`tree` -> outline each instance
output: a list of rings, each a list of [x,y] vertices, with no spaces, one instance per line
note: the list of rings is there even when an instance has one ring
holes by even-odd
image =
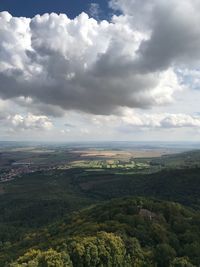
[[[188,258],[184,257],[180,257],[182,258],[175,258],[172,262],[170,266],[171,267],[194,267],[194,265],[189,262]]]
[[[131,267],[137,267],[144,266],[145,259],[144,258],[143,250],[141,248],[139,241],[135,238],[130,238],[125,242],[126,246],[127,260],[127,264],[128,266],[128,262]]]
[[[156,246],[155,255],[155,260],[158,264],[158,267],[169,267],[171,262],[174,258],[176,256],[176,252],[175,251],[172,247],[165,243],[164,243]]]
[[[93,267],[97,266],[108,267],[113,267],[111,266],[119,267],[124,266],[125,257],[126,253],[125,246],[123,240],[118,236],[112,233],[101,232],[96,235],[82,238],[80,237],[73,238],[68,245],[69,252],[74,266],[81,267]]]
[[[36,250],[32,249],[19,258],[14,262],[10,264],[10,267],[71,267],[73,266],[69,256],[68,253],[64,252],[58,252],[52,249],[50,249],[44,252],[40,250]]]

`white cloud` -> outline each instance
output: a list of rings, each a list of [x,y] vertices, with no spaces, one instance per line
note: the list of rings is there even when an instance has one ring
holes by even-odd
[[[53,126],[53,125],[50,119],[46,116],[37,116],[29,113],[25,116],[18,114],[16,114],[12,116],[8,116],[7,121],[7,122],[13,130],[50,130]]]
[[[164,113],[156,114],[139,114],[135,113],[132,111],[127,109],[124,113],[124,115],[122,118],[122,122],[126,125],[143,128],[164,128],[162,129],[169,128],[196,128],[200,128],[200,117],[199,115],[177,114]]]
[[[194,65],[198,66],[200,61],[200,49],[199,45],[200,39],[200,29],[198,26],[200,23],[200,15],[198,11],[200,7],[200,2],[197,0],[183,0],[179,1],[169,0],[144,0],[141,4],[141,0],[111,0],[110,4],[113,8],[121,10],[124,16],[128,16],[129,22],[133,28],[149,33],[149,39],[142,41],[138,50],[138,61],[135,67],[140,71],[148,72],[166,69],[170,66],[174,65],[183,66]]]
[[[118,116],[116,115],[104,116],[100,115],[96,116],[97,115],[91,115],[88,119],[87,124],[94,128],[103,130],[104,129],[113,129],[131,127],[137,129],[146,129],[144,128],[153,129],[159,129],[163,130],[173,128],[175,129],[180,128],[200,128],[200,115],[193,115],[181,113],[144,113],[146,112],[140,113],[128,108],[124,108],[122,111],[122,115]]]
[[[0,120],[1,124],[3,120],[4,121],[13,111],[11,107],[15,106],[13,104],[12,106],[13,102],[11,105],[11,101],[7,100],[9,101],[5,101],[1,99],[0,100]]]
[[[83,13],[76,18],[71,20],[65,15],[50,14],[38,15],[32,19],[20,18],[15,18],[3,11],[0,16],[0,94],[1,98],[16,98],[32,99],[30,106],[36,106],[42,112],[63,115],[62,110],[79,110],[90,113],[99,114],[110,114],[118,112],[121,107],[146,108],[156,105],[162,105],[172,101],[174,92],[180,87],[175,73],[172,67],[165,70],[145,73],[136,71],[137,59],[137,52],[142,41],[147,40],[148,33],[136,30],[130,23],[127,16],[114,16],[112,22],[104,21],[98,23],[95,19],[89,18],[87,14]],[[165,79],[169,75],[174,79]]]
[[[98,19],[99,19],[100,8],[99,4],[94,2],[95,3],[92,3],[90,4],[89,13],[93,18]]]
[[[121,10],[121,15],[114,15],[110,21],[100,21],[98,17],[98,5],[92,3],[90,12],[96,18],[90,18],[87,14],[83,13],[73,19],[69,19],[65,14],[50,14],[38,15],[31,19],[13,17],[7,12],[0,12],[0,113],[1,129],[9,128],[20,133],[23,138],[27,132],[19,130],[28,130],[38,133],[45,129],[53,129],[46,132],[50,139],[56,134],[69,138],[98,138],[109,135],[110,139],[118,139],[119,130],[128,128],[137,133],[143,128],[155,133],[172,131],[185,134],[188,130],[198,131],[200,119],[198,115],[200,76],[199,64],[200,60],[200,16],[199,12],[200,4],[198,0],[167,1],[162,0],[130,0],[113,0],[109,2],[113,9]],[[53,127],[52,117],[57,121]]]

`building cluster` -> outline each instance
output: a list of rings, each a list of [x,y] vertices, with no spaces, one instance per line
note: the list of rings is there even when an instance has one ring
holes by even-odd
[[[25,174],[31,173],[39,171],[46,171],[58,169],[58,166],[57,166],[39,165],[41,166],[30,164],[32,163],[15,163],[13,164],[12,164],[11,168],[8,169],[1,173],[0,174],[0,183],[2,182],[6,182],[12,180]]]
[[[19,167],[15,167],[7,170],[7,171],[0,174],[0,182],[4,182],[12,180],[17,177],[21,176],[23,174],[34,172],[34,171],[31,167],[27,166],[21,166]]]

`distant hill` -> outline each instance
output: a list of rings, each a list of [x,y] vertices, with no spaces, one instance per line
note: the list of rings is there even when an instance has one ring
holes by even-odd
[[[94,173],[89,176],[81,178],[81,176],[78,181],[79,185],[84,192],[93,196],[97,196],[103,199],[107,199],[126,196],[147,196],[156,197],[162,199],[170,200],[179,202],[185,205],[191,206],[195,208],[200,208],[200,168],[194,168],[190,169],[179,169],[163,170],[159,172],[150,174],[116,175],[111,174],[104,177],[100,174],[94,175]]]

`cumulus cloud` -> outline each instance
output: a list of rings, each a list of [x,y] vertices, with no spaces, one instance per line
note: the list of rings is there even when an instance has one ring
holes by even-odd
[[[12,116],[8,116],[7,120],[7,124],[11,126],[9,127],[13,130],[50,130],[53,126],[53,125],[50,119],[46,116],[37,116],[30,113],[29,114],[25,116],[19,115],[21,114],[16,114]]]
[[[149,37],[146,32],[139,31],[129,23],[128,15],[114,16],[111,22],[105,21],[98,22],[84,13],[71,20],[65,15],[50,14],[38,15],[31,19],[25,18],[16,18],[3,11],[0,16],[0,97],[4,98],[30,99],[29,107],[44,113],[56,116],[61,116],[65,110],[78,110],[95,114],[110,114],[118,112],[121,107],[146,108],[156,105],[162,105],[172,101],[174,92],[181,87],[176,74],[172,67],[162,71],[150,72],[145,73],[137,71],[135,67],[138,63],[138,50],[141,50],[141,45]]]
[[[200,44],[200,29],[198,25],[200,24],[200,16],[198,11],[200,7],[200,2],[196,0],[187,1],[189,0],[175,1],[171,0],[167,1],[163,0],[145,0],[141,2],[140,0],[112,0],[110,4],[113,8],[121,10],[129,19],[129,23],[135,28],[149,33],[149,38],[141,42],[137,52],[138,54],[138,59],[135,66],[137,70],[145,72],[154,71],[165,69],[172,65],[179,65],[198,64],[200,59],[199,55],[200,51],[199,42]]]
[[[143,129],[156,130],[160,129],[161,130],[183,128],[189,128],[200,129],[200,115],[198,114],[171,113],[148,113],[144,112],[140,113],[128,108],[124,108],[121,116],[113,115],[108,116],[96,115],[90,115],[86,124],[93,128],[103,130],[104,128],[109,129],[124,129],[128,128],[133,130],[134,129]]]
[[[198,115],[191,115],[179,113],[177,114],[166,113],[152,114],[137,114],[130,110],[126,110],[122,119],[123,124],[126,125],[134,127],[145,128],[161,128],[165,129],[170,128],[182,128],[186,127],[193,128],[200,128],[200,116]]]
[[[73,19],[69,19],[65,14],[58,15],[54,13],[50,14],[38,15],[31,19],[13,17],[7,12],[0,13],[0,98],[5,99],[15,99],[18,104],[29,107],[30,111],[38,115],[43,114],[55,116],[62,116],[66,110],[80,110],[88,113],[108,115],[119,113],[123,107],[147,109],[154,106],[163,105],[172,102],[176,91],[181,89],[185,82],[182,69],[194,70],[200,59],[200,16],[198,11],[200,7],[199,1],[195,0],[170,1],[160,0],[144,0],[141,4],[141,0],[110,0],[110,6],[114,9],[121,10],[121,15],[114,15],[110,21],[98,21],[84,13]],[[97,10],[97,6],[92,4],[93,11]],[[199,85],[199,75],[195,81]],[[192,81],[189,85],[193,88]]]

